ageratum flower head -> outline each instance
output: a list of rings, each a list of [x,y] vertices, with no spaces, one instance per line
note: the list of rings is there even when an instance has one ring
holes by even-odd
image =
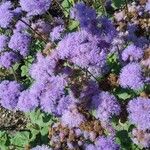
[[[29,49],[31,42],[31,38],[29,34],[16,32],[11,36],[11,38],[8,45],[9,47],[10,48],[15,51],[18,52],[24,57],[28,55],[30,50]]]
[[[29,16],[39,15],[43,14],[49,9],[51,2],[51,0],[31,0],[33,1],[29,0],[20,0],[20,3],[22,10],[27,12]]]
[[[131,122],[131,123],[135,124],[138,128],[143,130],[150,129],[150,114],[149,116],[150,112],[150,99],[146,98],[145,98],[140,97],[136,98],[130,101],[128,105],[129,118]]]
[[[21,20],[25,21],[23,22],[21,21],[19,20],[15,25],[15,29],[13,30],[14,34],[16,32],[25,33],[29,28],[24,22],[27,22],[25,23],[29,24],[29,19],[27,18],[22,18]]]
[[[133,44],[130,45],[126,48],[123,50],[122,55],[122,59],[125,61],[129,61],[127,60],[132,61],[136,61],[140,60],[143,56],[144,52],[141,48],[138,47]]]
[[[53,150],[46,145],[41,145],[43,146],[37,146],[31,149],[32,150]]]
[[[121,87],[126,88],[130,88],[134,90],[138,90],[142,88],[143,88],[144,84],[143,81],[142,70],[141,66],[137,63],[130,63],[128,64],[122,68],[119,78],[119,85],[120,83]]]
[[[0,35],[0,52],[2,52],[7,46],[8,37],[4,35]]]
[[[30,94],[30,90],[24,90],[26,91],[22,91],[20,94],[19,99],[18,97],[18,102],[16,108],[17,109],[24,112],[29,112],[33,110],[37,107],[38,107],[39,103],[40,102],[36,99],[32,98],[32,96]]]
[[[0,103],[4,108],[12,110],[16,108],[18,101],[18,96],[19,98],[20,93],[22,90],[22,86],[18,83],[15,81],[11,81],[5,80],[1,82],[0,85]]]
[[[81,28],[88,28],[89,24],[91,24],[96,18],[96,14],[95,10],[89,7],[83,3],[82,2],[80,3],[74,4],[76,5],[72,8],[71,13],[71,18],[75,19],[75,20],[79,21]]]
[[[120,111],[120,107],[118,103],[116,98],[108,92],[101,92],[101,93],[94,96],[93,95],[92,101],[92,105],[95,110],[96,108],[96,116],[101,120],[99,121],[107,122],[113,117],[111,116],[118,115],[119,115]]]
[[[58,44],[56,51],[61,59],[69,59],[67,60],[74,63],[74,64],[83,68],[87,68],[92,73],[96,76],[98,76],[104,72],[104,70],[102,69],[106,68],[106,62],[107,54],[106,50],[109,46],[110,45],[106,42],[97,37],[92,35],[89,33],[85,31],[81,31],[77,32],[71,33],[64,37]]]
[[[64,109],[68,107],[66,105],[64,108],[60,106],[61,100],[64,104],[66,102],[62,99],[61,99],[65,94],[65,87],[67,86],[67,82],[66,81],[63,77],[64,76],[53,76],[51,77],[50,77],[48,81],[46,83],[45,88],[41,96],[40,101],[40,105],[42,109],[46,112],[52,113],[56,115],[61,115],[61,112],[63,112],[63,110]],[[60,110],[59,109],[59,114],[57,108],[57,107],[62,108],[62,110]],[[71,100],[68,101],[68,106],[70,102],[71,104]]]
[[[94,144],[90,144],[84,149],[89,150],[120,150],[120,146],[117,144],[115,142],[112,138],[113,137],[107,137],[101,136],[97,138],[95,142],[95,146]]]
[[[137,144],[138,145],[143,148],[150,148],[150,134],[148,130],[140,130],[136,128],[135,127],[132,131],[131,140],[132,138],[133,143]]]
[[[52,41],[59,40],[62,38],[62,36],[61,38],[63,31],[64,33],[65,28],[64,30],[64,26],[60,25],[58,26],[57,26],[53,28],[51,33],[50,34],[50,38]]]
[[[146,4],[145,9],[146,11],[150,11],[150,0],[148,0]]]
[[[86,120],[84,116],[79,112],[78,111],[76,107],[77,106],[72,105],[68,110],[64,111],[63,116],[62,114],[61,120],[62,124],[69,127],[69,128],[78,127],[82,124],[80,123],[82,123]]]
[[[38,53],[37,56],[36,62],[32,64],[32,65],[29,72],[30,72],[31,77],[37,81],[40,81],[44,79],[44,80],[49,78],[50,76],[54,74],[54,68],[55,70],[57,56],[53,55],[44,57],[41,53]]]
[[[0,55],[0,66],[7,68],[8,68],[12,67],[15,63],[20,61],[20,59],[17,54],[11,51],[6,52],[8,51],[5,52]]]
[[[13,19],[14,15],[12,9],[13,7],[10,1],[5,1],[7,2],[1,2],[0,5],[0,27],[5,28],[9,27],[9,26]]]

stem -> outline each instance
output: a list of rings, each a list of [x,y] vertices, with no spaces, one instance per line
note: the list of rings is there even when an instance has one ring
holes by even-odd
[[[107,16],[107,12],[103,2],[103,0],[100,0],[101,6],[102,6],[104,15]]]
[[[69,13],[60,3],[56,0],[54,0],[59,6],[62,10],[67,12],[69,15]]]
[[[86,73],[88,73],[98,82],[99,82],[97,78],[88,70],[77,65],[76,66]]]
[[[15,80],[18,81],[15,71],[13,68],[14,67],[11,67],[12,73],[14,77]]]
[[[41,37],[42,40],[46,43],[48,42],[37,32],[27,23],[21,19],[19,20],[21,21],[25,24],[36,34],[40,37]]]

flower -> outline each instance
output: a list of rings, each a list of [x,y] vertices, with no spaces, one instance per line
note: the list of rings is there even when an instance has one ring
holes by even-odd
[[[130,45],[126,48],[123,50],[122,55],[122,59],[125,61],[129,60],[130,61],[137,61],[143,57],[144,53],[144,52],[141,48],[137,47],[133,44]]]
[[[71,12],[70,16],[71,14],[71,18],[72,18],[80,22],[80,24],[81,28],[85,28],[88,27],[89,24],[92,23],[93,20],[96,19],[96,14],[95,10],[85,5],[85,4],[81,2],[76,4],[75,5],[72,9]]]
[[[61,36],[65,29],[64,30],[64,26],[60,25],[61,26],[57,26],[53,28],[51,33],[50,34],[50,39],[53,41],[62,39],[61,38]]]
[[[121,87],[126,88],[130,88],[134,90],[138,90],[142,88],[143,88],[144,85],[143,80],[142,74],[142,70],[141,66],[137,63],[130,63],[128,64],[121,69],[121,72],[119,78],[119,85],[120,83]]]
[[[30,68],[30,71],[29,72],[32,78],[36,80],[37,81],[39,81],[47,79],[52,75],[54,75],[54,71],[56,64],[56,60],[54,59],[57,59],[56,56],[52,55],[54,56],[50,56],[44,57],[41,53],[37,53],[37,58],[35,62],[35,64],[34,62]]]
[[[9,26],[13,19],[14,15],[12,9],[13,7],[10,1],[6,1],[8,2],[4,2],[0,4],[0,27],[5,28],[9,27]]]
[[[70,108],[68,110],[64,111],[62,116],[61,119],[62,124],[69,127],[70,128],[77,127],[81,126],[79,125],[85,121],[85,117],[80,113],[78,111],[76,107],[77,106],[72,105],[74,106],[70,106]]]
[[[23,57],[27,56],[29,53],[29,48],[31,43],[31,39],[30,35],[29,35],[25,33],[23,33],[15,32],[11,37],[11,38],[8,45],[9,47],[9,48],[13,49],[13,51],[19,52]]]
[[[8,37],[4,35],[0,35],[0,52],[4,50],[7,46]]]
[[[107,50],[106,50],[109,46],[109,44],[103,40],[85,31],[81,31],[77,32],[71,33],[64,37],[58,44],[56,51],[58,55],[61,59],[68,59],[69,62],[72,62],[76,65],[81,67],[82,68],[87,68],[90,72],[96,76],[98,76],[106,72],[107,64],[106,66]]]
[[[15,81],[11,81],[5,80],[1,82],[0,85],[0,102],[3,107],[7,109],[12,110],[16,108],[18,102],[18,98],[20,94],[20,93],[22,90],[22,85],[21,85]]]
[[[38,107],[39,103],[37,100],[37,99],[32,98],[31,94],[30,96],[30,91],[28,90],[24,90],[26,91],[22,91],[20,94],[19,99],[18,97],[18,102],[16,108],[17,109],[24,112],[28,112],[31,111],[37,107]]]
[[[37,146],[31,149],[32,150],[53,150],[46,145],[41,145],[43,146]]]
[[[51,0],[31,0],[33,1],[29,0],[20,0],[20,3],[22,10],[27,12],[29,16],[39,15],[43,14],[49,9],[51,2]]]
[[[100,121],[107,122],[111,119],[109,118],[112,118],[112,116],[117,115],[119,115],[120,111],[120,107],[118,103],[116,98],[108,92],[101,92],[101,93],[94,96],[93,95],[92,101],[92,105],[95,110],[96,108],[96,117],[100,119]]]
[[[136,125],[138,129],[147,130],[145,129],[150,129],[150,114],[149,116],[150,112],[150,99],[146,98],[139,97],[134,99],[130,101],[129,100],[128,109],[129,115],[129,119],[132,123]]]
[[[120,149],[119,145],[115,143],[115,142],[111,137],[107,137],[101,136],[102,137],[98,137],[95,143],[96,146],[98,150],[119,150]]]
[[[145,9],[146,11],[150,11],[150,0],[148,0],[146,4]]]
[[[132,131],[132,135],[131,138],[133,142],[143,148],[150,148],[150,133],[147,131],[140,130],[136,128],[135,127]]]
[[[14,54],[16,53],[9,51],[11,52],[8,51],[7,53],[7,51],[3,53],[0,55],[0,66],[7,68],[13,67],[11,66],[15,64],[15,63],[20,61],[20,59],[17,54]]]

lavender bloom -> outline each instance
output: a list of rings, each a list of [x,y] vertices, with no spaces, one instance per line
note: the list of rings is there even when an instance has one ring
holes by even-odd
[[[150,0],[148,0],[146,4],[145,9],[146,11],[150,11]]]
[[[150,99],[146,98],[138,97],[138,98],[131,100],[128,105],[129,118],[132,123],[136,125],[138,129],[147,130],[145,129],[150,129],[150,114],[149,116],[150,112]]]
[[[21,7],[18,7],[13,10],[13,11],[15,18],[17,18],[21,16],[22,15],[22,11]]]
[[[67,95],[69,96],[62,97],[59,101],[57,107],[57,113],[58,115],[62,115],[64,111],[68,109],[70,105],[72,105],[76,102],[75,98],[71,97],[73,96]]]
[[[95,10],[87,6],[83,3],[78,3],[72,8],[71,13],[71,18],[72,18],[79,21],[80,23],[81,28],[87,28],[90,23],[92,23],[92,21],[96,19],[96,14]]]
[[[52,55],[54,56],[49,56],[45,57],[40,53],[38,53],[37,56],[37,61],[33,64],[32,65],[29,72],[30,72],[31,77],[36,80],[39,81],[47,79],[52,75],[54,74],[54,69],[56,65],[56,59],[55,61],[56,56]]]
[[[85,150],[96,150],[98,149],[94,146],[96,145],[90,144],[86,146]]]
[[[100,94],[93,96],[92,101],[92,105],[95,110],[96,108],[96,113],[97,119],[98,117],[101,121],[105,122],[108,122],[111,118],[111,117],[115,115],[119,115],[120,111],[120,107],[118,103],[117,102],[116,98],[114,96],[107,92],[101,92]]]
[[[11,10],[13,7],[10,1],[6,1],[8,2],[1,3],[0,6],[0,27],[5,28],[7,28],[9,26],[13,19],[14,15],[12,10]]]
[[[32,150],[52,150],[52,149],[45,145],[41,145],[43,146],[37,146],[31,149]]]
[[[15,32],[26,33],[24,32],[30,28],[26,25],[26,24],[19,20],[15,25],[15,29],[13,30],[14,34]],[[29,24],[29,20],[27,18],[23,18],[20,20],[22,20],[28,24]]]
[[[98,137],[95,143],[96,148],[99,150],[119,150],[120,149],[119,145],[114,142],[114,140],[110,137],[105,137],[101,136],[103,137]]]
[[[52,41],[59,40],[61,39],[61,36],[65,29],[64,30],[64,26],[60,26],[62,25],[58,26],[57,26],[53,28],[51,34],[50,32],[50,37]]]
[[[17,56],[18,55],[13,52],[5,52],[1,54],[0,59],[0,66],[7,68],[13,67],[11,66],[13,65],[17,62],[19,62],[20,58]]]
[[[81,126],[79,125],[85,121],[85,117],[80,113],[78,111],[76,107],[74,106],[70,106],[70,109],[65,111],[64,112],[61,118],[61,120],[62,124],[69,127],[70,128],[77,127]]]
[[[143,88],[144,83],[143,82],[142,74],[142,70],[141,66],[137,63],[129,63],[129,64],[122,68],[119,78],[119,84],[124,88],[130,88],[134,90],[138,90],[142,88]]]
[[[135,45],[132,44],[130,45],[125,49],[123,50],[122,55],[122,59],[125,61],[129,60],[132,61],[137,61],[143,57],[144,53],[144,51],[140,48],[135,46]]]
[[[101,29],[100,33],[101,31],[101,35],[105,35],[105,37],[107,40],[109,42],[113,40],[113,38],[117,36],[117,32],[114,26],[111,21],[112,20],[110,20],[106,17],[102,17],[98,18],[99,27],[101,24],[100,31]]]
[[[31,37],[27,34],[23,33],[25,34],[22,33],[16,32],[11,36],[11,38],[8,45],[9,47],[9,48],[13,49],[13,50],[18,52],[24,57],[28,55],[29,53],[29,49],[31,41]]]
[[[49,79],[49,83],[46,84],[48,84],[45,90],[46,90],[41,97],[40,104],[42,109],[46,112],[52,113],[56,115],[61,115],[59,114],[58,114],[57,108],[59,104],[59,103],[61,100],[62,95],[64,95],[64,89],[67,84],[64,78],[63,77],[55,76],[57,77],[52,77]],[[68,107],[66,106],[64,107],[62,107],[62,110],[59,110],[59,113],[61,113],[65,107]],[[61,105],[60,108],[61,109]],[[69,106],[69,103],[68,104]]]
[[[30,92],[31,91],[27,90],[20,93],[20,94],[16,108],[21,111],[26,112],[27,112],[31,111],[37,107],[38,107],[39,103],[37,100],[37,99],[32,98],[31,94],[30,96]]]
[[[0,52],[2,52],[7,46],[8,37],[4,35],[0,35]]]
[[[61,40],[58,44],[56,51],[61,59],[66,59],[66,57],[69,61],[74,63],[74,64],[79,66],[83,68],[87,68],[92,73],[96,76],[98,76],[102,74],[104,72],[103,69],[106,68],[106,62],[107,54],[106,50],[109,46],[108,43],[102,40],[97,37],[92,35],[89,33],[85,31],[79,31],[81,32],[76,32],[69,34]]]
[[[145,131],[141,130],[135,128],[135,129],[132,130],[132,137],[131,137],[133,142],[143,148],[150,148],[150,135],[149,131]]]
[[[20,4],[22,8],[22,10],[26,11],[27,12],[29,16],[39,15],[43,14],[49,9],[51,2],[51,0],[31,0],[33,1],[29,0],[20,0]]]
[[[0,102],[3,107],[7,109],[13,110],[17,106],[18,98],[22,89],[22,86],[18,83],[15,81],[11,81],[5,80],[1,82],[0,85]]]

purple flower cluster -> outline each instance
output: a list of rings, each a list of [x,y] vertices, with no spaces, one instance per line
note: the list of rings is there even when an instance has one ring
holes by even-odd
[[[26,11],[28,14],[28,16],[32,15],[31,16],[44,14],[49,8],[51,3],[51,0],[31,0],[33,1],[29,0],[20,0],[20,3],[22,10]]]
[[[85,121],[85,117],[80,113],[78,111],[76,107],[77,106],[70,106],[69,110],[64,111],[63,116],[62,114],[61,120],[62,124],[69,127],[69,128],[78,127]]]
[[[137,126],[139,130],[140,129],[145,130],[147,129],[150,129],[150,114],[149,116],[150,112],[150,99],[146,98],[139,97],[137,98],[136,98],[130,101],[128,105],[129,118],[131,122]]]
[[[107,52],[106,50],[109,46],[110,45],[106,42],[96,37],[85,31],[80,31],[78,32],[70,33],[59,42],[56,50],[58,54],[61,59],[68,59],[69,61],[74,63],[74,64],[83,68],[86,68],[92,73],[96,76],[98,76],[105,72],[106,70],[106,64]]]
[[[0,85],[0,104],[4,107],[11,110],[15,109],[17,105],[18,101],[18,97],[19,97],[22,90],[22,85],[21,85],[15,81],[11,81],[5,80],[1,82]]]
[[[143,56],[144,55],[144,51],[140,48],[135,46],[135,45],[132,44],[130,45],[126,48],[123,50],[122,55],[122,59],[125,61],[136,61],[140,60]]]
[[[0,52],[5,50],[7,46],[8,37],[4,35],[0,35]]]
[[[9,52],[5,52],[1,54],[0,59],[0,66],[7,68],[13,67],[11,66],[15,64],[15,63],[20,61],[20,59],[16,53],[9,51],[11,52],[7,51]]]
[[[116,98],[108,92],[101,92],[100,94],[93,96],[92,101],[92,105],[94,109],[95,107],[96,111],[96,117],[100,119],[100,120],[104,122],[108,122],[112,117],[112,116],[117,115],[119,115],[120,111],[120,107],[118,103]]]
[[[31,149],[32,150],[52,150],[52,149],[45,145],[41,145],[43,146],[37,146]]]
[[[21,56],[22,55],[24,57],[28,55],[29,51],[29,47],[31,42],[31,39],[30,35],[24,33],[23,35],[23,33],[15,32],[11,37],[11,38],[8,45],[9,47],[10,48],[14,51],[19,52]]]
[[[142,73],[142,69],[140,65],[141,64],[135,63],[130,63],[128,64],[122,68],[119,78],[119,85],[120,83],[121,87],[126,88],[130,88],[134,90],[138,90],[143,88],[144,84]]]
[[[95,142],[95,145],[91,144],[88,145],[88,147],[87,145],[85,149],[88,150],[119,150],[120,149],[119,145],[115,143],[113,139],[110,137],[105,137],[101,136],[103,137],[98,137]]]
[[[71,13],[71,18],[72,18],[80,22],[81,29],[82,28],[89,28],[89,25],[93,22],[94,22],[96,18],[96,14],[95,10],[87,6],[83,3],[78,3],[72,8]]]
[[[51,33],[50,34],[50,38],[52,41],[59,40],[62,38],[62,35],[65,29],[64,30],[64,26],[60,25],[58,26],[57,26],[53,28]]]
[[[0,8],[0,27],[5,28],[9,27],[10,23],[12,22],[14,15],[12,10],[13,6],[10,1],[9,1],[2,3],[1,1]]]

